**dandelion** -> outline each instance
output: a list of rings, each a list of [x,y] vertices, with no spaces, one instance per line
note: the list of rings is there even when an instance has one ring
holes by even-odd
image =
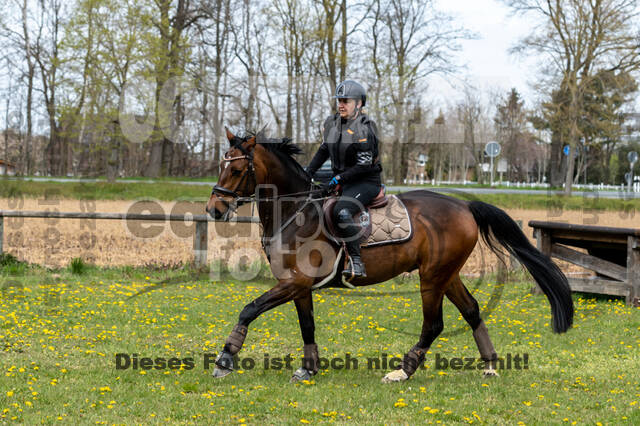
[[[394,402],[394,407],[400,408],[405,407],[408,405],[404,402],[404,398],[400,398],[395,404]]]

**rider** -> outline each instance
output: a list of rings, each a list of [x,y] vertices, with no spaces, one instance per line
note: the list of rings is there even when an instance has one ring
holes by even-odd
[[[345,244],[351,260],[350,264],[343,273],[347,278],[366,277],[366,272],[360,256],[360,238],[353,238],[360,233],[360,227],[354,223],[353,216],[362,210],[381,191],[381,165],[378,159],[378,142],[376,125],[362,110],[366,102],[366,92],[362,85],[352,80],[345,80],[337,86],[334,98],[338,99],[338,113],[327,118],[324,124],[323,135],[323,142],[306,170],[312,176],[327,159],[331,158],[334,177],[324,187],[328,190],[334,190],[339,184],[342,189],[342,195],[335,205],[333,211],[334,219],[341,237],[345,240]]]

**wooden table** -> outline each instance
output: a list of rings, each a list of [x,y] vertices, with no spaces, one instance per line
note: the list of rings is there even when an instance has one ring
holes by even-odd
[[[529,226],[533,227],[538,249],[545,254],[596,272],[596,276],[585,278],[568,278],[572,290],[577,291],[619,296],[624,296],[628,305],[640,306],[640,229],[579,225],[554,222],[530,221]],[[574,248],[586,249],[587,253],[580,252]]]

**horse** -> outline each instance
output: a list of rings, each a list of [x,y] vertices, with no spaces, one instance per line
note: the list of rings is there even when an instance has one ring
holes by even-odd
[[[471,329],[485,368],[483,373],[490,376],[497,375],[494,366],[498,357],[485,324],[481,317],[478,304],[460,279],[460,271],[481,236],[493,252],[502,254],[501,245],[527,269],[547,298],[551,308],[553,332],[564,333],[572,326],[574,307],[567,278],[552,261],[533,246],[516,223],[501,209],[481,201],[466,201],[426,190],[413,190],[395,195],[405,204],[414,231],[406,242],[362,248],[361,257],[366,266],[367,276],[355,278],[351,283],[356,288],[386,281],[402,273],[418,270],[422,303],[423,322],[419,340],[403,357],[401,367],[386,374],[382,379],[383,383],[408,380],[425,359],[425,354],[444,327],[442,307],[444,295],[456,306]],[[260,314],[292,300],[296,307],[304,346],[302,366],[294,372],[291,382],[309,379],[318,372],[319,355],[314,335],[314,321],[312,297],[314,286],[328,276],[337,262],[340,244],[321,231],[323,196],[315,199],[312,180],[294,157],[303,151],[288,138],[269,139],[259,133],[237,136],[226,129],[230,147],[221,161],[219,179],[206,206],[206,212],[216,220],[226,220],[239,205],[250,200],[255,201],[263,231],[262,243],[277,284],[243,308],[217,359],[213,377],[223,377],[234,371],[234,357],[243,346],[250,325]]]

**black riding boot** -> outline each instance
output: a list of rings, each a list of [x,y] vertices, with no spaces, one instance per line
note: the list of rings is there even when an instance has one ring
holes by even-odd
[[[351,260],[348,264],[347,268],[342,273],[349,282],[352,278],[366,277],[366,272],[364,264],[361,259],[360,254],[360,246],[359,241],[350,241],[345,243]]]
[[[361,228],[354,223],[351,212],[346,209],[342,209],[338,214],[340,233],[346,239],[345,243],[347,251],[351,260],[346,268],[343,272],[344,277],[349,281],[354,278],[362,277],[366,277],[366,270],[360,256],[360,239],[353,239],[359,233]]]

